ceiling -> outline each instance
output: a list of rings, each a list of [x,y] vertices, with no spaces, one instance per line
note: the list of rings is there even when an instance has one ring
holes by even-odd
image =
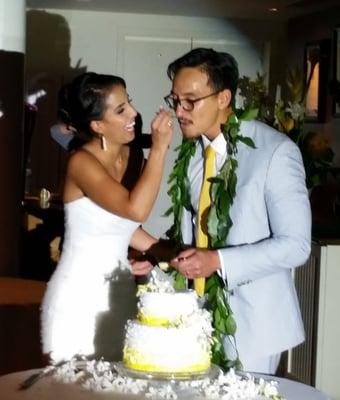
[[[339,6],[339,0],[26,0],[27,8],[40,8],[69,9],[95,11],[155,14],[191,16],[218,17],[254,19],[263,19],[274,18],[282,20],[287,20],[299,16],[327,9],[335,6]],[[269,11],[274,8],[278,11]]]

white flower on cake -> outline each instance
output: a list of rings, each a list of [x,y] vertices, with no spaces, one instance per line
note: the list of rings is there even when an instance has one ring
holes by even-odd
[[[175,291],[173,284],[173,280],[170,275],[164,273],[161,269],[156,266],[151,272],[149,280],[147,284],[138,286],[137,297],[139,297],[145,293],[151,293],[155,292],[160,293],[174,293]]]

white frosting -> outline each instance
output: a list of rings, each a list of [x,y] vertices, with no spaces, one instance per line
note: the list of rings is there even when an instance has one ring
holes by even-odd
[[[189,357],[196,357],[204,352],[209,352],[210,344],[207,329],[209,325],[205,322],[201,320],[187,326],[173,327],[150,326],[144,325],[137,321],[129,321],[127,327],[125,345],[131,348],[136,349],[140,352],[151,355],[160,359],[164,357],[174,359],[179,359]]]
[[[175,322],[187,317],[198,310],[197,296],[195,291],[186,291],[184,292],[166,293],[148,292],[141,295],[138,306],[139,310],[144,316],[148,316],[156,318],[160,318],[168,320],[171,322]]]
[[[127,325],[124,350],[124,358],[125,362],[134,362],[139,363],[135,357],[149,365],[153,366],[161,371],[186,370],[200,366],[207,368],[210,364],[210,339],[212,330],[210,313],[205,310],[198,310],[189,316],[178,326],[165,327],[161,326],[151,326],[145,325],[137,321],[129,321]]]
[[[208,369],[211,363],[211,342],[212,326],[210,313],[206,310],[199,308],[197,292],[187,290],[169,292],[147,291],[140,294],[140,299],[138,303],[138,320],[128,321],[126,328],[126,333],[124,345],[123,364],[130,369],[164,372],[184,372],[203,371]]]

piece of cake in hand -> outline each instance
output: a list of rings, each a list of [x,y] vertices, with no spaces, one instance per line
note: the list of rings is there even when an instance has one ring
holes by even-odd
[[[212,329],[210,312],[200,308],[198,304],[198,298],[195,292],[190,290],[176,291],[170,286],[165,287],[154,280],[150,285],[143,288],[144,292],[139,295],[137,319],[128,321],[126,328],[125,344],[123,354],[123,363],[125,367],[139,371],[174,374],[179,373],[202,373],[209,370],[211,363],[211,339]]]

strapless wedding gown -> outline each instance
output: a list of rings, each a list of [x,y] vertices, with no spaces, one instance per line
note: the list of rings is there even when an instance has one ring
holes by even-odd
[[[107,360],[121,360],[124,334],[124,326],[127,320],[134,317],[136,313],[136,287],[134,278],[127,260],[127,250],[132,235],[139,225],[138,223],[115,215],[103,209],[86,197],[65,204],[65,237],[60,261],[48,285],[42,306],[42,338],[43,352],[50,355],[55,362],[65,359],[70,359],[73,355],[80,354],[98,358],[103,356]]]

